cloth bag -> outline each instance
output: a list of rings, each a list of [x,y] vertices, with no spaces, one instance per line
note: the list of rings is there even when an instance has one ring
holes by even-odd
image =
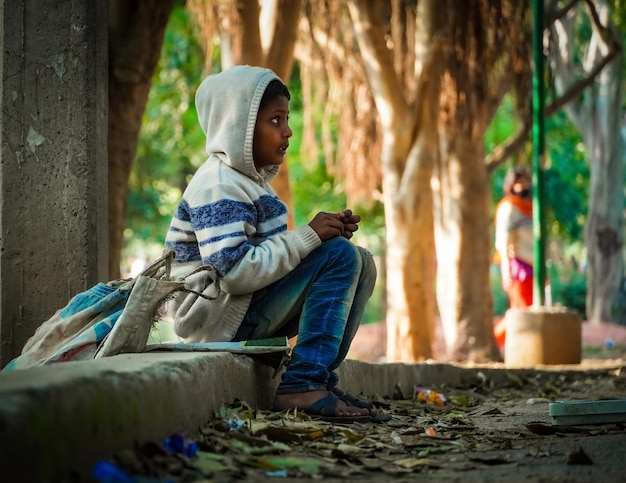
[[[117,280],[106,283],[99,283],[88,290],[73,297],[66,306],[58,311],[38,328],[22,349],[21,355],[11,361],[3,370],[21,369],[67,361],[87,360],[123,352],[141,352],[145,347],[158,308],[169,295],[178,290],[187,290],[184,277],[175,281],[170,280],[170,266],[176,254],[172,251],[168,251],[134,279]],[[112,332],[118,322],[123,322],[117,331]],[[106,338],[106,342],[102,347],[102,351],[97,350]]]
[[[154,278],[143,274],[138,276],[129,297],[124,310],[111,331],[105,338],[93,357],[98,358],[124,353],[132,353],[141,352],[145,350],[156,312],[170,294],[180,290],[193,293],[201,298],[210,298],[205,295],[187,287],[187,279],[200,272],[207,272],[211,274],[205,278],[219,293],[219,284],[216,271],[213,267],[202,266],[189,274],[185,277],[175,281]]]

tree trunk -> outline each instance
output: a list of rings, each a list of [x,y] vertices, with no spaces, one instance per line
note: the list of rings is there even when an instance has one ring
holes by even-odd
[[[599,76],[593,111],[588,131],[582,134],[590,157],[590,176],[591,182],[588,218],[585,230],[585,240],[588,254],[586,307],[587,319],[592,322],[618,322],[626,325],[626,308],[617,304],[624,275],[623,243],[624,179],[624,155],[621,144],[620,129],[623,121],[621,117],[622,79],[622,63],[623,55],[619,54],[612,62],[607,65]]]
[[[490,289],[489,274],[491,246],[491,221],[489,201],[489,182],[484,164],[484,154],[481,143],[468,139],[466,134],[455,129],[439,134],[443,137],[441,159],[436,174],[440,189],[435,191],[435,226],[437,253],[437,296],[439,311],[449,355],[453,360],[489,361],[501,359],[493,334],[493,301]]]
[[[620,138],[623,122],[621,115],[623,54],[619,53],[603,69],[594,84],[588,89],[564,106],[565,112],[581,134],[590,160],[590,194],[588,214],[585,230],[585,239],[587,250],[587,287],[586,304],[587,320],[593,323],[608,322],[625,322],[623,301],[621,306],[615,303],[623,294],[624,263],[623,252],[624,166],[624,153]],[[550,59],[557,92],[561,94],[567,91],[579,75],[574,64],[576,41],[574,25],[578,11],[571,9],[567,16],[559,19],[550,27],[551,41]],[[617,29],[611,26],[609,7],[607,1],[599,0],[595,6],[599,25],[592,21],[593,31],[583,63],[585,73],[593,71],[616,45],[621,51],[621,37]]]
[[[491,248],[490,186],[484,156],[484,135],[496,105],[500,103],[509,79],[504,66],[511,64],[516,55],[514,48],[504,49],[497,41],[514,31],[505,29],[507,22],[522,22],[501,0],[482,1],[468,0],[461,5],[451,0],[440,9],[447,14],[438,17],[440,32],[454,32],[446,37],[442,61],[445,65],[440,94],[439,157],[435,170],[434,211],[437,258],[437,300],[448,356],[454,360],[483,362],[502,359],[493,334],[493,298],[491,293],[489,273]]]
[[[369,84],[374,96],[383,131],[382,166],[382,178],[386,228],[387,317],[387,361],[412,362],[431,358],[434,335],[435,309],[434,277],[435,263],[431,178],[437,150],[438,82],[442,66],[437,60],[437,53],[429,34],[420,37],[425,43],[420,50],[424,55],[426,66],[418,82],[415,81],[415,72],[408,78],[413,89],[405,84],[406,78],[394,70],[394,62],[386,43],[383,24],[377,2],[369,0],[349,2],[361,54],[369,60],[365,65]],[[430,1],[423,11],[433,12]],[[427,21],[422,32],[431,32]],[[414,105],[411,99],[420,99]]]
[[[385,149],[383,149],[383,164],[389,167],[404,163],[415,168],[414,183],[396,183],[400,178],[387,169],[383,171],[387,249],[386,258],[387,284],[387,361],[413,362],[432,358],[432,343],[434,339],[435,313],[434,281],[435,263],[432,210],[432,196],[430,183],[433,161],[431,148],[435,141],[421,136],[416,141],[410,154],[399,152],[396,159],[385,159]],[[394,137],[388,132],[387,140]]]
[[[169,17],[174,5],[174,0],[147,0],[139,2],[129,2],[121,0],[109,0],[109,117],[108,121],[109,197],[109,279],[115,279],[120,277],[120,262],[128,194],[128,180],[135,154],[142,118],[148,98],[153,75],[160,57],[162,42]]]

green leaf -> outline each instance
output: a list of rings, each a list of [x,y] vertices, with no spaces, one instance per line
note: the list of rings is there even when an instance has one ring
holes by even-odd
[[[258,466],[271,470],[285,469],[286,470],[294,468],[305,474],[312,475],[317,474],[321,468],[327,464],[323,461],[315,458],[294,456],[259,458],[254,461],[258,464]]]

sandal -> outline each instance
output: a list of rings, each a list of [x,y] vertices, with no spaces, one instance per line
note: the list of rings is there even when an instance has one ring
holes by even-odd
[[[318,400],[307,408],[300,408],[302,412],[303,412],[315,419],[319,419],[330,422],[343,423],[365,422],[369,422],[372,420],[371,416],[366,415],[358,416],[335,416],[336,406],[341,398],[331,392],[328,395]]]
[[[376,408],[370,403],[337,388],[335,388],[330,392],[335,395],[349,404],[349,405],[368,410],[373,422],[386,422],[391,420],[391,415],[387,413],[380,411]]]

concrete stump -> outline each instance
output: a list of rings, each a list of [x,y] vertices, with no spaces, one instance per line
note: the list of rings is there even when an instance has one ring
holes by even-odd
[[[562,307],[531,307],[524,309],[510,309],[505,313],[506,335],[504,355],[506,367],[530,367],[539,365],[578,364],[581,360],[582,336],[581,338],[582,321],[578,313],[570,309]]]

